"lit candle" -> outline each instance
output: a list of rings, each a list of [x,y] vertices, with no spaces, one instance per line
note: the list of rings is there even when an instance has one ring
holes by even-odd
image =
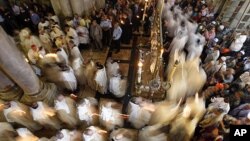
[[[160,57],[160,59],[162,59],[162,55],[164,51],[163,47],[161,50]]]
[[[142,67],[143,65],[141,61],[139,61],[138,66],[138,83],[141,83],[141,79]]]

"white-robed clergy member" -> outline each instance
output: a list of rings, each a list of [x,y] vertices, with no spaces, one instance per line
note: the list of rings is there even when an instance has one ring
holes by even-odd
[[[46,53],[43,47],[37,47],[36,45],[32,45],[28,52],[28,58],[32,64],[37,64],[40,58],[41,60],[46,54]]]
[[[42,46],[41,42],[40,41],[36,36],[32,35],[31,36],[31,31],[27,28],[25,28],[21,30],[19,34],[19,35],[21,42],[21,46],[23,47],[22,51],[23,50],[25,55],[27,55],[28,51],[31,47],[32,45],[36,45],[38,47]]]
[[[17,138],[16,136],[16,141],[39,141],[39,138],[36,136],[26,128],[20,128],[16,129],[16,130],[19,136]]]
[[[30,109],[34,120],[41,124],[42,125],[46,128],[48,128],[57,129],[57,130],[61,128],[61,121],[57,118],[56,113],[56,111],[52,108],[50,107],[46,104],[43,102],[39,101],[35,103],[34,102],[31,108]]]
[[[98,61],[96,64],[97,71],[95,75],[95,80],[94,78],[96,85],[96,89],[99,93],[104,94],[108,93],[107,92],[108,83],[106,71],[105,67],[100,63]]]
[[[233,51],[237,52],[240,51],[243,46],[243,45],[247,38],[247,35],[240,35],[240,33],[237,35],[236,36],[234,40],[231,44],[230,46],[230,50]]]
[[[63,129],[61,130],[57,133],[55,141],[72,141],[72,136],[71,132],[67,129]]]
[[[107,76],[109,80],[112,76],[115,76],[119,74],[119,64],[111,59],[112,58],[108,58],[106,64],[107,72]]]
[[[38,30],[47,29],[48,29],[50,24],[48,20],[43,18],[41,18],[40,22],[38,24]]]
[[[101,129],[101,128],[95,126],[91,126],[87,128],[83,133],[83,140],[86,141],[107,141],[107,131]]]
[[[151,126],[147,126],[143,128],[139,131],[138,137],[138,141],[167,141],[167,136],[162,130],[161,132],[161,127],[163,127],[159,124],[158,124]]]
[[[105,99],[101,100],[99,108],[100,114],[100,119],[99,117],[100,123],[101,125],[105,127],[108,131],[112,130],[116,127],[123,127],[124,121],[124,120],[122,116],[122,105],[116,102],[108,100],[103,100]]]
[[[47,31],[43,29],[42,29],[40,30],[39,31],[39,37],[43,46],[45,49],[47,53],[52,53],[53,52],[52,49],[52,43],[51,38]]]
[[[78,47],[79,43],[79,40],[77,32],[75,29],[69,26],[65,26],[66,37],[66,41],[69,42],[71,40],[73,40],[74,44]]]
[[[15,141],[16,131],[11,125],[10,123],[6,122],[0,122],[0,128],[1,126],[0,131],[0,139],[4,141]]]
[[[63,83],[61,83],[63,87],[64,88],[73,92],[77,89],[77,80],[74,74],[74,73],[73,69],[69,66],[62,65],[61,67],[60,65],[61,69],[61,82]]]
[[[89,32],[87,27],[80,23],[81,24],[77,26],[76,30],[78,35],[79,41],[79,48],[80,50],[85,49],[88,47],[89,41],[90,40],[89,37]]]
[[[25,105],[21,103],[15,101],[11,101],[6,103],[5,104],[5,108],[3,112],[4,112],[5,117],[8,122],[13,123],[17,123],[26,127],[29,129],[34,131],[39,130],[42,128],[38,123],[34,121],[30,112],[28,106]]]
[[[175,119],[180,110],[180,105],[182,100],[181,99],[177,105],[175,102],[173,102],[165,101],[157,103],[155,103],[155,111],[152,113],[151,118],[149,124],[149,125],[162,124],[166,124],[166,125],[168,124]],[[167,114],[170,112],[171,110],[171,114]]]
[[[54,41],[56,41],[54,40],[58,37],[64,37],[64,33],[63,32],[58,25],[53,25],[51,29],[52,29],[50,33],[51,40]]]
[[[73,61],[78,58],[81,60],[79,60],[80,62],[78,63],[83,63],[83,61],[84,61],[80,51],[78,47],[74,42],[73,40],[69,40],[68,42],[68,46],[70,54],[69,55],[71,61],[71,65]]]
[[[124,96],[126,92],[127,84],[127,79],[123,78],[119,73],[118,75],[111,77],[109,81],[109,91],[114,95],[117,97],[119,97],[119,98]]]
[[[152,113],[153,110],[154,112],[154,107],[153,103],[148,100],[145,99],[141,97],[135,97],[129,102],[128,107],[128,114],[129,116],[128,121],[137,129],[139,129],[143,127],[149,123]]]
[[[97,125],[99,121],[97,120],[99,119],[98,114],[99,113],[98,110],[98,102],[95,98],[89,97],[85,98],[79,103],[81,104],[78,104],[77,108],[78,116],[80,120],[80,121],[85,122],[87,126],[96,125]]]
[[[42,61],[42,68],[47,80],[54,83],[61,88],[72,92],[76,90],[77,86],[77,82],[73,69],[64,62],[60,62],[60,60],[57,55],[58,54],[46,54]]]
[[[192,109],[190,107],[186,106],[185,106],[182,113],[180,115],[177,119],[172,122],[171,123],[171,128],[169,132],[169,136],[170,140],[179,141],[190,141],[194,133],[196,127],[199,120],[198,118],[191,116]]]
[[[55,101],[55,106],[54,106],[57,113],[58,118],[70,128],[73,128],[77,126],[79,120],[78,119],[76,109],[76,102],[72,99],[70,97],[62,96],[64,95],[59,95],[57,99]]]
[[[110,134],[110,140],[113,141],[136,141],[137,139],[138,134],[137,130],[130,129],[120,128],[119,129],[113,130]]]
[[[59,62],[64,64],[69,65],[68,55],[67,54],[64,48],[57,48],[56,53],[59,60]]]
[[[92,90],[96,90],[96,89],[95,74],[97,70],[97,69],[94,62],[91,60],[86,64],[86,66],[84,70],[84,75],[87,76],[87,84]]]

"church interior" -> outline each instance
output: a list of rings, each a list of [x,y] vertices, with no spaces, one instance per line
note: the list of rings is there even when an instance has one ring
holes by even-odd
[[[230,141],[230,126],[250,125],[250,0],[0,0],[0,141]]]

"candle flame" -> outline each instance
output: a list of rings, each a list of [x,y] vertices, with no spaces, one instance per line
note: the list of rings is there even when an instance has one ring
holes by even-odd
[[[70,94],[70,95],[72,98],[76,98],[78,97],[74,94]]]
[[[53,116],[56,115],[52,112],[49,112],[45,111],[44,113],[49,116]]]
[[[125,119],[126,119],[130,116],[125,114],[124,114],[120,114],[121,117]]]
[[[108,132],[104,130],[98,130],[98,133],[103,134],[101,133],[105,134]]]

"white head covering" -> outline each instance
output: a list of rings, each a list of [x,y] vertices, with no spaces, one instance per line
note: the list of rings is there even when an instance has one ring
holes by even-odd
[[[220,25],[219,28],[220,30],[224,30],[225,26],[224,28],[224,25]]]
[[[218,43],[217,42],[219,41],[218,38],[214,38],[214,42]]]
[[[222,62],[223,61],[226,61],[226,57],[221,57]]]

